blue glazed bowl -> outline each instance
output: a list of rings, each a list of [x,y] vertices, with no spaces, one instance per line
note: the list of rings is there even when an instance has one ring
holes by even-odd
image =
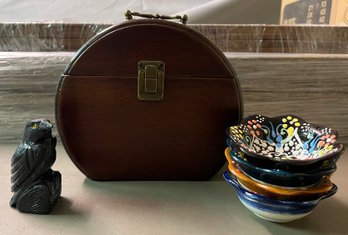
[[[288,187],[307,187],[315,184],[324,176],[329,176],[336,171],[336,164],[334,163],[328,167],[324,169],[316,169],[310,172],[305,173],[303,172],[292,172],[276,169],[271,169],[263,168],[255,166],[249,162],[244,158],[237,153],[230,149],[229,154],[225,157],[228,157],[239,165],[240,170],[241,170],[248,176],[254,179],[254,180],[273,185]]]
[[[241,203],[256,215],[266,220],[274,222],[288,222],[302,218],[306,216],[311,213],[313,209],[317,206],[320,201],[333,195],[337,192],[337,187],[334,183],[332,189],[323,195],[318,195],[317,198],[313,198],[310,200],[297,201],[283,200],[279,200],[269,197],[257,194],[247,190],[239,183],[237,179],[234,175],[227,171],[226,171],[223,176],[227,182],[233,186],[236,190]]]

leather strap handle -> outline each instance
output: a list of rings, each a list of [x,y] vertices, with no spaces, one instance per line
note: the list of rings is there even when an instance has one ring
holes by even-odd
[[[127,10],[125,14],[126,19],[129,20],[133,19],[133,16],[146,18],[155,19],[172,20],[178,19],[181,23],[185,25],[186,24],[188,20],[188,16],[186,14],[182,16],[178,15],[174,16],[161,15],[157,14],[153,15],[151,14],[147,14],[136,12],[132,12],[129,10]]]

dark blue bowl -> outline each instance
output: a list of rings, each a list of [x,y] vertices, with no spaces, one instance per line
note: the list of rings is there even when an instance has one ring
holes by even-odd
[[[249,162],[237,153],[230,149],[230,158],[239,165],[239,168],[247,175],[256,180],[270,184],[275,185],[289,187],[301,187],[308,186],[312,185],[316,183],[324,176],[328,176],[336,171],[336,164],[333,163],[329,168],[315,170],[311,172],[306,173],[300,172],[292,172],[276,169],[271,169],[263,168],[255,166]]]
[[[258,216],[264,219],[275,222],[289,222],[294,220],[299,219],[311,213],[312,210],[317,206],[320,201],[333,195],[337,192],[337,187],[334,183],[330,191],[324,194],[319,195],[315,198],[311,198],[310,200],[297,201],[283,200],[279,200],[269,197],[257,194],[253,192],[247,190],[239,183],[237,179],[233,174],[228,171],[226,171],[223,176],[227,182],[233,186],[236,190],[239,198],[243,205]]]

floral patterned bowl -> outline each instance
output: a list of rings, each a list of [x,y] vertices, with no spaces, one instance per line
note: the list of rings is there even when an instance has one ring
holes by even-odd
[[[231,140],[231,147],[239,149],[246,154],[248,158],[252,158],[258,162],[263,161],[267,162],[266,165],[272,163],[277,164],[277,168],[288,165],[295,166],[304,166],[313,164],[317,162],[327,164],[326,160],[337,160],[344,150],[343,144],[337,143],[337,132],[333,129],[311,124],[296,116],[292,115],[279,116],[271,118],[260,115],[254,115],[244,118],[240,125],[229,127],[228,134]],[[298,170],[303,171],[304,169],[298,167]]]
[[[311,186],[317,183],[323,176],[330,177],[336,170],[336,164],[334,163],[322,169],[319,168],[309,172],[291,172],[283,170],[275,169],[269,169],[256,166],[250,163],[244,156],[243,152],[235,152],[228,147],[225,150],[225,155],[230,164],[233,160],[237,164],[242,172],[249,177],[256,181],[278,186],[289,187],[305,187]]]
[[[320,201],[333,195],[337,192],[337,187],[334,183],[332,188],[326,193],[318,196],[309,200],[296,201],[290,200],[281,200],[275,199],[271,197],[261,195],[246,189],[240,184],[235,176],[231,172],[226,171],[223,176],[227,182],[233,186],[236,190],[239,198],[242,204],[256,215],[266,220],[277,222],[289,222],[306,216],[311,213],[313,209],[317,206]]]
[[[281,170],[286,171],[292,173],[306,173],[310,174],[317,171],[323,171],[335,167],[336,163],[339,159],[341,154],[334,155],[326,159],[318,160],[320,161],[315,161],[309,164],[288,164],[287,161],[275,160],[266,158],[261,158],[253,156],[250,156],[241,151],[231,138],[227,138],[227,144],[233,152],[238,153],[238,156],[240,156],[246,161],[255,167],[267,169]]]

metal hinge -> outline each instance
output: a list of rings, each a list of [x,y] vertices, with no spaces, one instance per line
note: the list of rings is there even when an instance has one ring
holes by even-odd
[[[138,61],[138,83],[137,96],[139,100],[147,100],[158,101],[163,99],[164,95],[164,85],[165,67],[165,63],[161,61]]]

